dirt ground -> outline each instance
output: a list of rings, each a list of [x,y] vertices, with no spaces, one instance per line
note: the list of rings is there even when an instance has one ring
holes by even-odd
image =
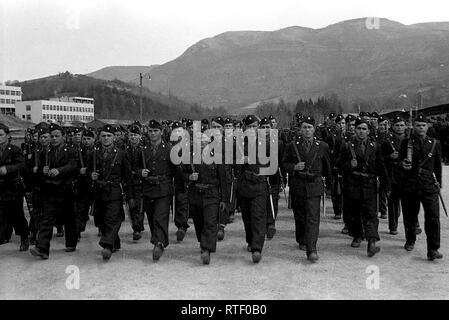
[[[331,203],[327,199],[327,215],[321,222],[318,246],[319,261],[315,264],[309,264],[303,251],[299,251],[294,239],[294,225],[292,212],[286,208],[285,200],[282,194],[276,236],[270,241],[266,241],[262,261],[258,264],[252,264],[251,254],[246,251],[243,224],[239,213],[235,222],[227,226],[225,240],[218,243],[217,252],[212,255],[211,264],[207,266],[201,264],[199,246],[196,240],[192,223],[183,242],[177,244],[174,223],[170,222],[170,244],[159,262],[152,262],[152,247],[149,242],[149,230],[147,226],[143,238],[137,243],[132,242],[132,231],[128,219],[123,223],[120,233],[123,248],[106,263],[102,261],[96,229],[91,219],[76,252],[65,254],[63,238],[53,238],[49,260],[44,261],[31,256],[29,252],[18,252],[19,237],[13,236],[13,242],[0,246],[0,299],[198,299],[408,299],[449,299],[449,220],[441,210],[441,252],[446,256],[441,260],[430,262],[426,260],[426,238],[424,232],[418,237],[414,252],[404,251],[404,231],[401,217],[398,236],[389,235],[387,220],[380,220],[379,231],[381,252],[371,259],[366,256],[366,241],[359,249],[350,248],[350,237],[340,233],[344,223],[332,219]],[[449,206],[449,167],[444,167],[444,183],[443,196]],[[79,289],[66,279],[73,279],[70,265],[79,269]],[[424,226],[422,211],[419,217],[422,228]]]

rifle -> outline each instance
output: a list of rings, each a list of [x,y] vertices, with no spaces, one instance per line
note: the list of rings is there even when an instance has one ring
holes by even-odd
[[[412,163],[413,147],[411,139],[411,133],[413,129],[412,122],[412,109],[410,109],[410,124],[408,134],[407,153],[407,155],[405,161],[410,164]]]
[[[90,216],[94,216],[95,210],[95,201],[97,190],[97,185],[95,180],[93,180],[92,183],[92,193],[93,197],[89,214]],[[93,147],[93,172],[96,172],[96,149],[97,151],[95,144]]]
[[[273,198],[271,192],[271,187],[268,176],[266,179],[268,186],[268,190],[269,194],[270,204],[273,220],[275,221],[276,219],[274,207]]]
[[[322,203],[323,210],[322,215],[324,218],[326,214],[325,197],[325,179],[326,178],[322,177],[323,186]]]
[[[448,216],[447,210],[442,196],[441,193],[441,188],[440,184],[439,184],[437,179],[435,173],[432,173],[432,177],[433,175],[435,185],[438,187],[438,195],[442,205],[444,211],[446,216]]]
[[[287,197],[286,190],[285,191],[286,185],[284,183],[284,179],[281,172],[280,168],[278,168],[279,176],[280,176],[281,186],[282,187],[286,202],[287,208],[288,206],[288,201]]]
[[[141,194],[140,204],[139,213],[142,215],[144,211],[143,186],[143,182],[141,186],[142,187]],[[146,161],[144,151],[145,147],[143,146],[142,145],[141,155],[142,157],[143,169],[146,169]]]
[[[130,211],[129,206],[128,204],[126,195],[123,188],[122,183],[119,184],[121,190],[122,198],[122,204],[124,211],[125,215],[131,216],[130,215]]]

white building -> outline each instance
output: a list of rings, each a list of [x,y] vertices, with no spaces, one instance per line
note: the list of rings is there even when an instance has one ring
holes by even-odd
[[[62,97],[60,98],[52,98],[49,100],[40,100],[16,102],[15,109],[16,116],[23,120],[30,121],[36,123],[43,122],[53,122],[70,123],[74,121],[89,122],[94,119],[94,98],[78,97]]]
[[[13,115],[15,112],[15,104],[16,102],[20,102],[22,99],[22,94],[21,87],[0,85],[0,114],[8,114]]]

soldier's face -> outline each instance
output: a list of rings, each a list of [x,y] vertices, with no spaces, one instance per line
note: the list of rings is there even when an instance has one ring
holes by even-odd
[[[226,130],[227,129],[233,129],[233,125],[230,123],[228,123],[224,125],[224,129]]]
[[[385,121],[383,121],[380,123],[378,125],[379,132],[383,133],[387,131],[388,127],[388,123],[386,119]]]
[[[314,126],[311,124],[304,122],[301,125],[300,131],[302,136],[307,139],[309,139],[313,137],[315,130]]]
[[[38,133],[34,133],[36,134],[33,134],[33,141],[36,142],[37,142],[39,138],[39,134]]]
[[[42,134],[40,137],[40,143],[44,146],[48,146],[50,143],[50,134],[46,133],[47,134]]]
[[[160,140],[161,138],[162,131],[160,129],[154,128],[149,128],[148,132],[150,141],[152,142],[156,142]]]
[[[114,134],[108,132],[102,131],[100,135],[100,140],[101,144],[105,147],[107,147],[113,144],[114,140]]]
[[[354,133],[355,131],[355,121],[352,121],[348,123],[347,130],[350,133]]]
[[[245,133],[246,131],[248,136],[252,136],[256,135],[257,130],[258,126],[258,125],[257,121],[247,125],[245,128]]]
[[[83,141],[84,143],[87,147],[91,147],[94,143],[94,138],[90,137],[83,137]]]
[[[214,121],[213,120],[211,128],[213,129],[217,129],[221,131],[223,130],[223,126],[218,123]]]
[[[56,147],[61,145],[64,141],[64,136],[60,130],[54,130],[50,133],[51,135],[51,144]]]
[[[343,131],[344,133],[345,129],[345,124],[346,124],[344,119],[343,118],[340,122],[336,123],[336,127],[337,129]]]
[[[261,129],[271,129],[271,125],[269,124],[263,124],[262,126],[261,124]]]
[[[277,127],[277,123],[275,119],[272,119],[271,122],[271,128],[276,129]]]
[[[76,143],[80,143],[82,140],[82,134],[81,132],[77,132],[74,137],[73,140]]]
[[[405,122],[403,121],[399,121],[401,122],[397,122],[393,125],[393,129],[395,133],[401,135],[405,133],[405,127],[406,129]]]
[[[116,132],[114,133],[115,141],[117,141],[121,140],[122,136],[121,132]]]
[[[0,144],[2,144],[6,143],[8,139],[8,135],[6,133],[3,129],[0,129]]]
[[[415,122],[414,125],[414,130],[418,136],[425,136],[427,132],[428,128],[428,124],[425,122]]]
[[[367,138],[368,134],[368,125],[366,123],[362,123],[356,127],[356,134],[358,138],[363,140]]]
[[[178,140],[183,138],[185,134],[184,128],[182,127],[177,127],[172,130],[171,135],[172,136],[174,137],[174,140],[171,141],[178,141]]]
[[[134,145],[139,143],[141,139],[141,135],[139,134],[135,134],[137,133],[130,132],[129,135],[129,139],[132,145],[133,143]]]

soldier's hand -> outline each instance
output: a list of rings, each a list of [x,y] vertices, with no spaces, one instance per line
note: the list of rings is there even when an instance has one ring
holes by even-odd
[[[44,166],[43,168],[43,172],[44,174],[48,174],[49,172],[49,166]]]
[[[299,162],[299,163],[295,165],[294,170],[299,171],[304,170],[305,166],[305,162]]]
[[[49,172],[49,176],[54,177],[58,176],[59,175],[59,171],[56,169],[51,169]]]
[[[358,167],[357,166],[358,164],[356,159],[352,159],[351,162],[351,164],[352,168]]]
[[[405,171],[406,170],[410,170],[412,167],[412,165],[409,161],[405,160],[402,162],[402,165]]]
[[[99,174],[97,172],[93,172],[91,175],[92,180],[96,181],[97,179],[98,181]]]
[[[192,181],[197,181],[198,179],[198,174],[199,173],[195,172],[193,173],[189,176],[189,180]]]
[[[7,170],[5,166],[1,166],[3,167],[0,167],[0,175],[6,175],[7,174]]]
[[[149,170],[147,169],[143,169],[142,172],[142,177],[147,178],[149,174]]]
[[[399,153],[396,151],[395,151],[389,156],[393,159],[397,159],[399,157]]]
[[[87,168],[80,168],[80,174],[82,175],[86,175],[86,172]]]
[[[33,173],[37,173],[38,169],[38,167],[36,166],[34,167],[33,168]]]
[[[219,205],[219,207],[221,211],[225,211],[226,207],[226,203],[221,201]]]

